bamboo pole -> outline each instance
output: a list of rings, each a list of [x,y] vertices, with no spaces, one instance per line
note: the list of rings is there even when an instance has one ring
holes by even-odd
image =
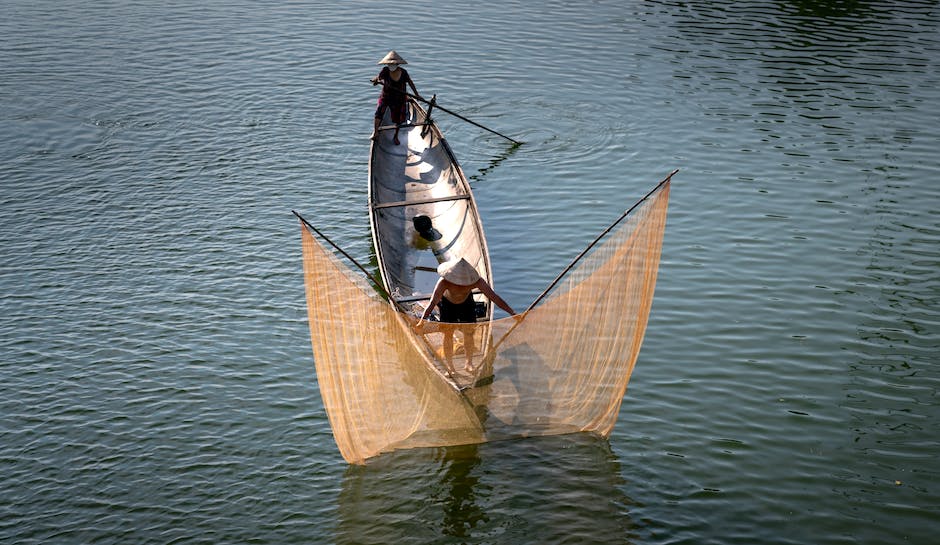
[[[670,180],[672,176],[678,172],[678,168],[672,172],[643,197],[640,199],[628,209],[589,244],[554,280],[533,302],[526,310],[527,312],[536,306],[587,253],[605,236],[625,218],[638,206],[662,186]]]
[[[407,97],[427,104],[433,104],[433,106],[442,111],[485,130],[504,138],[516,145],[520,145],[523,143],[516,140],[483,125],[448,109],[443,107],[436,103],[436,97],[430,101],[420,96],[409,93],[406,91],[401,91],[390,86],[386,83],[380,81],[375,82],[381,84],[385,87],[395,92],[403,94]]]
[[[388,298],[388,295],[383,285],[359,263],[344,250],[316,228],[296,211],[292,210],[292,213],[301,221],[303,225],[329,244],[339,252],[363,272],[363,273],[382,295],[383,297]]]

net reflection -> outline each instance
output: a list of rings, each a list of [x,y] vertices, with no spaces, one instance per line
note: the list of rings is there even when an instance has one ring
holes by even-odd
[[[606,440],[590,434],[564,435],[433,449],[401,450],[377,457],[367,466],[350,466],[346,471],[338,498],[338,518],[334,541],[341,544],[386,543],[447,543],[451,542],[554,543],[575,540],[579,543],[609,543],[628,544],[635,540],[636,525],[628,514],[634,502],[626,495],[620,465]]]

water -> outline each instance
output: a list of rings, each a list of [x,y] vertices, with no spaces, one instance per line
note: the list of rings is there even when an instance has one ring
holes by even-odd
[[[694,2],[510,2],[473,6],[427,1],[260,4],[249,2],[8,2],[0,26],[0,211],[0,468],[0,541],[7,543],[928,543],[938,524],[940,294],[940,159],[940,18],[936,2]],[[365,179],[376,63],[391,47],[403,54],[422,94],[527,144],[514,150],[498,137],[442,115],[438,118],[472,182],[486,227],[498,290],[515,307],[525,307],[594,234],[676,167],[659,281],[646,340],[610,441],[574,436],[393,453],[364,468],[346,466],[336,450],[316,386],[305,316],[296,208],[363,262],[370,260]]]

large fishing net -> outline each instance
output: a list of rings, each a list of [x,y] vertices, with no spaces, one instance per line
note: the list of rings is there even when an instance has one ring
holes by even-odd
[[[400,448],[449,446],[516,437],[584,432],[610,436],[644,336],[656,281],[670,187],[667,179],[564,276],[543,301],[521,316],[468,325],[431,324],[416,331],[414,317],[394,310],[366,281],[358,271],[352,271],[302,227],[304,270],[309,324],[319,388],[340,453],[349,463],[360,463],[380,453]],[[454,328],[455,346],[451,362],[444,357],[441,342],[445,329]],[[470,366],[460,340],[474,338]]]

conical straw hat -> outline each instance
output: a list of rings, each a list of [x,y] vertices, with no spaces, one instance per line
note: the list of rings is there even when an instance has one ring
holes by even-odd
[[[387,64],[397,64],[401,65],[408,64],[395,50],[391,50],[384,58],[377,63],[378,65]]]
[[[440,276],[451,283],[464,286],[472,285],[480,279],[480,275],[472,265],[463,258],[457,259],[440,264],[437,269]]]

